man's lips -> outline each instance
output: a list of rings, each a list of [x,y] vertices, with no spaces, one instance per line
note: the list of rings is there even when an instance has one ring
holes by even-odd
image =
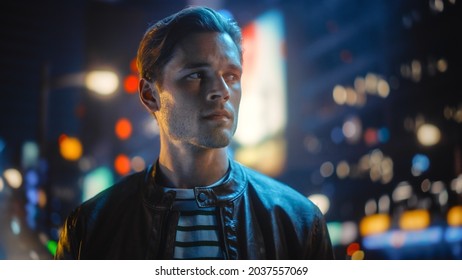
[[[207,113],[204,116],[205,119],[213,120],[216,119],[231,119],[232,117],[231,113],[225,110],[218,110]]]

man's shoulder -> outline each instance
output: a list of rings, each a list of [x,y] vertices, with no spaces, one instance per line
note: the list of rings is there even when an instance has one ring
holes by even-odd
[[[261,172],[249,167],[240,164],[241,167],[246,175],[247,179],[251,184],[255,184],[256,187],[275,188],[280,189],[284,189],[288,188],[292,190],[293,190],[293,188],[286,184],[274,178],[262,173]]]
[[[280,205],[286,207],[289,205],[297,207],[304,207],[310,209],[317,208],[308,198],[291,186],[278,180],[246,166],[241,165],[247,176],[247,179],[249,183],[249,187],[253,189],[256,196],[266,204]]]
[[[146,175],[147,169],[139,172],[134,173],[122,178],[122,179],[111,186],[100,192],[93,197],[89,199],[82,203],[79,207],[81,211],[86,212],[92,212],[96,210],[101,211],[105,207],[121,205],[125,201],[131,199],[136,195],[137,195],[144,184],[146,180]]]

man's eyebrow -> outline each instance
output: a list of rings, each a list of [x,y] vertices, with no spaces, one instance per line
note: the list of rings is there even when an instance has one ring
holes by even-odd
[[[189,62],[191,63],[187,63],[181,68],[186,69],[192,69],[197,68],[206,67],[210,66],[210,64],[205,62]]]
[[[236,70],[242,72],[242,67],[241,65],[233,64],[229,64],[229,68],[234,69],[232,70]]]
[[[206,67],[210,67],[210,63],[204,62],[191,62],[187,63],[183,66],[180,68],[185,69],[192,69]],[[227,66],[230,68],[234,70],[242,71],[242,66],[237,64],[231,63]]]

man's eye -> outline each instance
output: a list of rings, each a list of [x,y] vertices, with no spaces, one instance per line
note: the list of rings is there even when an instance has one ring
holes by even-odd
[[[196,73],[189,74],[186,78],[190,80],[194,80],[201,79],[203,78],[203,74],[199,72],[194,72]]]
[[[235,82],[239,81],[240,77],[238,75],[230,73],[231,74],[226,74],[224,77],[225,81],[228,82]]]

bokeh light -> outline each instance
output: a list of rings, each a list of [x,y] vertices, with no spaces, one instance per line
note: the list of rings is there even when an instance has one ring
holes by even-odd
[[[419,176],[423,173],[429,169],[430,165],[430,161],[428,157],[426,155],[422,154],[417,154],[413,157],[412,162],[412,174],[415,176]]]
[[[87,88],[101,95],[110,95],[114,93],[117,89],[119,85],[119,79],[116,73],[110,71],[106,71],[96,70],[88,73],[85,78],[85,83]]]
[[[386,213],[390,210],[391,200],[390,202],[390,198],[388,195],[384,195],[380,197],[378,203],[378,212],[382,213]]]
[[[142,157],[138,156],[134,156],[131,160],[131,165],[133,170],[137,172],[139,172],[145,169],[146,167],[146,163],[144,159]]]
[[[132,134],[132,124],[130,120],[126,118],[121,118],[117,120],[115,127],[115,131],[116,135],[119,139],[124,140],[129,139]]]
[[[320,168],[320,172],[321,176],[325,177],[326,178],[331,176],[334,172],[334,165],[329,161],[327,161],[322,164]]]
[[[462,174],[456,178],[451,181],[451,190],[452,190],[458,194],[462,194]]]
[[[356,242],[355,242],[348,245],[347,250],[347,254],[348,256],[352,256],[356,251],[360,250],[360,244]]]
[[[304,145],[307,151],[313,154],[317,154],[317,153],[321,152],[322,148],[322,144],[317,137],[310,135],[309,135],[305,137],[304,141]],[[340,132],[341,134],[341,131]]]
[[[439,59],[437,62],[437,67],[438,71],[442,72],[446,72],[448,68],[448,64],[446,60],[444,59]]]
[[[440,141],[441,135],[439,128],[434,125],[430,124],[424,124],[417,128],[417,138],[420,143],[425,146],[432,146],[436,144]]]
[[[406,181],[402,181],[404,182],[400,182],[394,190],[392,194],[392,198],[394,202],[397,202],[409,199],[412,195],[413,193],[412,186]]]
[[[38,190],[38,205],[40,208],[44,208],[47,204],[47,202],[48,202],[46,193],[43,189],[39,189],[41,190]]]
[[[317,205],[320,210],[323,214],[326,214],[328,211],[330,207],[330,201],[328,197],[322,194],[315,194],[308,196],[308,199],[312,201],[315,205]]]
[[[374,199],[370,199],[366,202],[365,207],[365,211],[364,211],[366,215],[371,215],[377,212],[378,207],[376,201]]]
[[[390,138],[390,133],[388,128],[384,127],[382,127],[377,131],[377,135],[378,139],[381,143],[387,143]]]
[[[24,168],[27,168],[37,166],[40,154],[39,149],[39,147],[37,143],[30,141],[28,141],[23,144],[22,149],[22,164]]]
[[[81,158],[81,157],[83,153],[83,147],[79,139],[75,137],[65,136],[67,135],[62,135],[59,140],[59,148],[61,156],[65,159],[71,161],[76,161]]]
[[[23,177],[19,170],[13,168],[9,168],[4,171],[3,175],[5,179],[5,180],[9,186],[16,189],[20,187],[22,187],[21,186],[23,182]]]
[[[462,226],[462,206],[452,206],[454,207],[450,208],[447,214],[447,221],[450,226]]]
[[[378,143],[378,135],[377,130],[372,128],[369,128],[365,130],[364,135],[364,140],[366,144],[370,146],[374,145]]]
[[[399,220],[399,225],[401,229],[408,230],[420,230],[426,228],[430,225],[430,213],[425,209],[417,209],[415,210],[408,210],[402,213],[402,214]]]
[[[19,219],[17,217],[13,217],[11,220],[10,224],[10,228],[13,234],[15,235],[19,235],[21,232],[21,225]]]
[[[358,251],[355,251],[351,257],[352,260],[364,260],[365,256],[365,252],[361,250],[356,250]]]
[[[126,93],[130,94],[134,94],[138,92],[138,83],[139,81],[137,76],[132,74],[125,77],[124,84],[124,88]]]
[[[347,99],[347,92],[345,88],[342,86],[338,85],[334,87],[333,92],[333,99],[338,105],[342,105],[346,103]]]
[[[362,133],[362,125],[361,121],[358,117],[354,116],[356,117],[351,117],[347,119],[344,123],[342,127],[342,131],[344,135],[348,142],[353,144],[358,142],[360,140]]]
[[[83,180],[83,184],[82,201],[85,201],[91,198],[100,192],[104,190],[110,186],[114,183],[113,175],[109,168],[105,167],[106,166],[102,166],[97,168],[86,174]]]
[[[337,164],[336,171],[337,177],[339,177],[341,179],[346,178],[350,173],[350,166],[347,161],[341,161]]]
[[[385,232],[386,231],[390,228],[391,224],[391,218],[386,214],[374,214],[372,215],[366,216],[361,219],[359,227],[361,236],[365,236],[372,235]]]
[[[131,170],[131,164],[130,160],[128,156],[124,154],[118,154],[114,161],[114,167],[116,172],[120,175],[127,175]]]

